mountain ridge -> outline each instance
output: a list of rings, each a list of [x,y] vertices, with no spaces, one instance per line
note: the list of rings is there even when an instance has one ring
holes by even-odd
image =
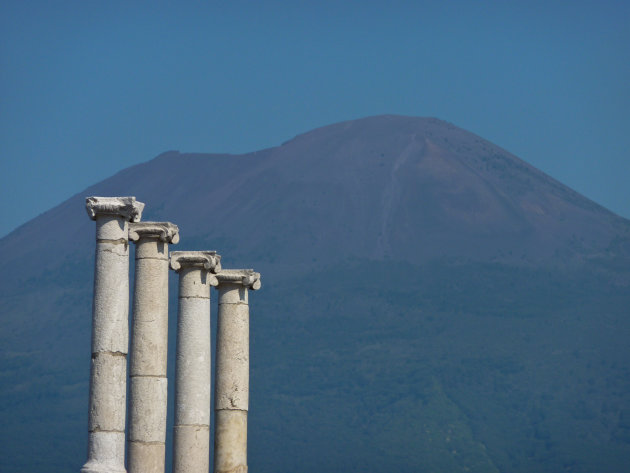
[[[182,246],[188,238],[226,243],[228,250],[250,254],[256,245],[253,234],[286,249],[284,259],[301,259],[301,264],[326,265],[348,255],[422,263],[433,258],[470,258],[491,261],[508,261],[515,264],[575,265],[613,252],[624,259],[630,256],[630,223],[572,190],[499,147],[471,133],[439,119],[383,115],[324,126],[299,135],[279,146],[245,154],[164,152],[149,161],[126,168],[28,222],[1,239],[0,254],[15,270],[4,291],[14,290],[32,270],[18,263],[28,254],[37,259],[42,271],[62,263],[62,255],[78,250],[87,255],[91,230],[89,220],[74,217],[81,214],[85,195],[131,194],[148,203],[144,219],[172,220],[182,227]],[[208,236],[201,219],[221,222]],[[246,221],[240,222],[233,216],[247,212],[256,209]],[[43,238],[48,246],[37,244]]]
[[[630,222],[606,210],[486,140],[440,120],[387,115],[329,125],[297,136],[279,146],[240,155],[166,152],[149,161],[127,168],[75,195],[1,239],[0,254],[8,270],[0,274],[0,413],[5,420],[0,430],[0,471],[77,470],[85,459],[94,227],[84,208],[87,195],[133,195],[146,204],[143,220],[171,221],[181,228],[181,241],[174,250],[217,249],[225,267],[252,267],[262,274],[263,289],[251,295],[251,353],[250,468],[263,472],[340,470],[351,471],[529,471],[618,472],[630,461],[630,369],[630,316]],[[170,279],[169,375],[172,380],[177,287]],[[40,446],[41,458],[27,449],[35,441]],[[270,455],[280,443],[286,455]]]

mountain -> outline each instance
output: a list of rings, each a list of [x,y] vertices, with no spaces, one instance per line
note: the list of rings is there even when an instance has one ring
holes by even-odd
[[[441,120],[385,115],[335,124],[300,135],[278,147],[242,155],[168,152],[96,184],[1,239],[0,255],[6,266],[0,278],[0,411],[0,471],[78,470],[85,460],[94,236],[94,225],[85,214],[84,200],[87,195],[133,195],[146,204],[143,220],[169,220],[180,226],[181,242],[175,249],[215,249],[223,256],[224,267],[252,267],[262,273],[263,288],[251,296],[251,388],[249,462],[252,471],[322,471],[619,472],[630,462],[630,319],[630,222],[606,210],[490,142]],[[175,304],[171,304],[170,355],[174,354]],[[171,302],[176,300],[176,286],[171,284]]]

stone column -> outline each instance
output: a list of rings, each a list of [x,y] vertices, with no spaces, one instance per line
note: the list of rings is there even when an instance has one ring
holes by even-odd
[[[164,473],[167,405],[167,381],[168,309],[169,243],[175,244],[179,241],[178,226],[168,222],[140,222],[129,224],[129,239],[136,243],[135,262],[135,275],[130,360],[130,387],[128,447],[128,473]]]
[[[126,389],[126,370],[128,343],[129,270],[128,221],[140,221],[144,204],[136,201],[134,197],[87,197],[86,202],[87,213],[96,223],[96,248],[92,332],[92,351],[90,380],[88,460],[80,471],[84,473],[124,473]]]
[[[175,411],[173,445],[173,473],[208,473],[210,449],[209,429],[210,423],[211,347],[210,330],[210,287],[218,284],[214,273],[220,270],[220,256],[211,251],[178,251],[171,253],[171,268],[179,273],[179,298],[177,336],[176,361]]]
[[[247,473],[247,422],[249,391],[249,320],[248,289],[256,290],[261,287],[260,275],[252,270],[223,270],[217,274],[219,298],[216,344],[215,387],[215,428],[214,451],[214,473]]]

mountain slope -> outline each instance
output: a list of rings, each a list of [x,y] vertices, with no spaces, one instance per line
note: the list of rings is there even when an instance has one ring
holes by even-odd
[[[630,375],[628,371],[630,223],[583,197],[491,143],[438,119],[380,116],[327,126],[300,135],[281,146],[243,155],[164,153],[151,161],[124,170],[26,224],[2,240],[0,254],[8,270],[0,276],[1,409],[5,423],[0,432],[0,470],[77,469],[84,462],[94,229],[83,208],[86,195],[134,195],[147,204],[143,220],[169,220],[181,226],[181,249],[217,249],[227,267],[254,267],[263,274],[263,289],[252,296],[252,405],[250,415],[250,467],[260,471],[392,471],[619,471],[630,459]],[[42,454],[33,456],[26,440],[39,442]],[[175,305],[171,306],[171,339],[174,335]],[[284,455],[269,454],[282,444]]]

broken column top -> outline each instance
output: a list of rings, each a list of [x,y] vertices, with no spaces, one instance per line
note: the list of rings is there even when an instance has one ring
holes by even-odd
[[[253,269],[221,269],[216,276],[220,285],[221,283],[242,284],[243,286],[253,290],[258,290],[261,286],[260,273],[255,272]]]
[[[104,197],[92,196],[86,198],[86,209],[90,218],[95,221],[98,215],[102,215],[121,216],[131,222],[139,222],[145,205],[144,203],[136,201],[135,197],[131,196],[123,197]]]
[[[185,267],[197,267],[205,269],[213,273],[216,273],[221,270],[221,263],[220,265],[221,256],[216,253],[216,251],[174,251],[170,253],[170,265],[172,270],[179,271]]]
[[[177,244],[179,241],[179,230],[178,226],[170,222],[132,222],[129,226],[129,240],[136,242],[141,238],[154,238],[170,244]]]

